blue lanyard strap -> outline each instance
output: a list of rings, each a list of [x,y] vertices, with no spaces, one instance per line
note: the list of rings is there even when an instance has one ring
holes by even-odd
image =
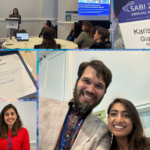
[[[70,111],[69,109],[67,116],[65,120],[64,126],[62,127],[64,127],[63,130],[61,139],[60,150],[64,150],[63,149],[66,145],[66,144],[68,141],[74,134],[79,128],[80,126],[83,122],[85,118],[81,119],[80,121],[73,132],[69,138],[64,141],[65,132],[66,130],[69,117],[70,113]]]
[[[11,144],[12,138],[11,136],[10,143],[9,142],[9,138],[7,134],[7,140],[9,148],[9,150],[11,150]]]

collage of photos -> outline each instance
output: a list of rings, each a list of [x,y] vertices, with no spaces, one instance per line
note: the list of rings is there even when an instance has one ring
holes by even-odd
[[[0,32],[0,150],[150,150],[150,2],[147,0],[79,0],[11,0],[0,0]]]

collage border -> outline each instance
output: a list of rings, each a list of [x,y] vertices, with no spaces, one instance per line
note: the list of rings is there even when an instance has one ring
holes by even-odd
[[[73,49],[75,50],[69,49],[55,49],[57,50],[49,49],[37,49],[39,50],[33,49],[18,49],[20,51],[34,51],[38,52],[36,54],[37,59],[36,60],[37,67],[36,68],[37,70],[36,71],[37,75],[36,73],[37,81],[37,99],[35,100],[29,100],[25,99],[15,100],[18,101],[36,101],[36,109],[37,115],[36,114],[37,119],[36,124],[37,131],[36,129],[37,136],[36,140],[37,144],[37,150],[39,149],[39,51],[150,51],[150,49],[112,49],[114,48],[113,43],[113,8],[114,10],[113,6],[114,4],[113,0],[109,0],[111,1],[111,8],[110,6],[111,14],[111,42],[112,44],[111,49]],[[0,51],[10,51],[10,49],[1,49]],[[11,101],[11,99],[2,99],[4,100],[0,100],[1,101]],[[11,49],[11,51],[15,50],[16,51],[17,49]]]

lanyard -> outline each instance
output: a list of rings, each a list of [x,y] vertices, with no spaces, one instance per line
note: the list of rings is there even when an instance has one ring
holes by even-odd
[[[7,135],[7,141],[9,146],[9,150],[11,150],[11,144],[12,138],[11,136],[10,143],[9,142],[9,137]]]
[[[62,134],[60,148],[60,150],[64,150],[63,149],[66,145],[67,142],[73,135],[78,129],[84,120],[86,118],[81,119],[80,121],[73,132],[69,138],[64,141],[64,137],[67,126],[68,121],[70,112],[70,109],[65,120],[64,127]]]

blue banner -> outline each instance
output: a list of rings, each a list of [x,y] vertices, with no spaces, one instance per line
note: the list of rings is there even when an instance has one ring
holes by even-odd
[[[133,1],[127,0],[114,0],[114,4],[117,15],[117,16],[119,23],[131,22],[136,21],[146,20],[150,19],[150,1],[148,0],[131,0]]]

